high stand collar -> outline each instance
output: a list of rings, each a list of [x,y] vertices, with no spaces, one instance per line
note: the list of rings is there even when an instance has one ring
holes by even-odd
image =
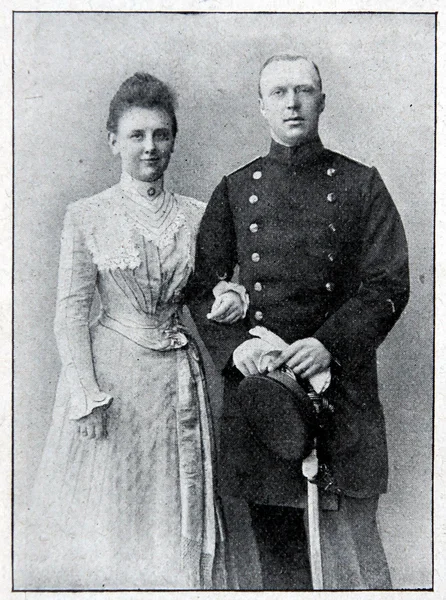
[[[158,198],[164,189],[164,178],[162,177],[152,182],[147,182],[134,179],[126,172],[122,172],[120,182],[121,186],[125,191],[138,194],[149,201],[152,201]]]
[[[268,155],[268,158],[288,166],[300,166],[306,163],[315,161],[324,151],[324,147],[319,137],[317,137],[302,144],[291,147],[285,146],[271,139],[270,151]]]

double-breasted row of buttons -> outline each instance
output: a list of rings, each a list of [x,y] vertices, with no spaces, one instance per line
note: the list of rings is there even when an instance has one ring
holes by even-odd
[[[337,199],[337,197],[335,193],[332,192],[328,193],[327,198],[326,198],[329,203],[335,203]],[[252,204],[256,204],[259,200],[258,195],[254,194],[249,197],[249,202]]]
[[[254,171],[252,175],[253,179],[257,180],[261,178],[262,176],[262,171],[257,170],[255,171]],[[337,171],[336,170],[335,168],[331,167],[329,167],[326,172],[327,175],[331,177],[335,175]]]
[[[259,232],[259,227],[257,223],[254,222],[250,224],[249,229],[252,234]],[[252,194],[249,198],[249,203],[253,205],[259,201],[259,197],[255,194]],[[254,313],[255,320],[259,321],[263,321],[263,312],[259,310]],[[254,252],[251,256],[252,262],[257,263],[260,261],[260,256],[258,252]],[[256,292],[261,292],[263,288],[262,284],[259,282],[255,282],[253,287]],[[262,177],[262,171],[255,171],[252,178],[256,180]]]
[[[327,194],[327,201],[332,204],[337,201],[337,197],[335,193],[331,192]],[[334,282],[327,282],[325,285],[325,289],[330,293],[334,291],[335,287]],[[327,257],[330,262],[334,262],[335,258],[334,254],[331,252],[327,254]],[[327,171],[327,175],[332,176],[337,172],[334,168],[329,168]],[[331,232],[336,234],[336,227],[332,222],[328,226]]]
[[[327,201],[332,204],[337,201],[337,197],[334,192],[330,192],[327,196]],[[330,293],[334,291],[335,287],[334,282],[327,282],[325,285],[325,289]],[[336,169],[331,167],[327,169],[327,175],[331,177],[335,175]],[[334,262],[335,258],[334,254],[331,252],[327,254],[327,257],[330,262]],[[332,233],[336,233],[336,228],[334,224],[330,223],[328,227]]]
[[[333,191],[327,194],[326,201],[333,205],[337,200],[337,196]],[[249,231],[254,234],[259,232],[259,223],[254,222],[249,225]],[[259,198],[257,194],[251,194],[248,199],[249,203],[253,205],[259,202]],[[261,259],[259,252],[254,252],[251,256],[252,263],[259,263]],[[262,321],[264,317],[263,312],[258,310],[253,313],[256,321]],[[261,282],[258,281],[253,284],[254,291],[259,292],[263,291],[263,286]],[[333,282],[327,282],[325,285],[325,289],[329,292],[333,292],[335,287]],[[254,180],[259,180],[262,176],[262,171],[255,171],[252,176]],[[336,169],[331,167],[327,169],[327,174],[330,178],[335,175]],[[326,256],[330,262],[334,262],[335,258],[334,254],[331,252]],[[328,227],[332,233],[336,233],[336,226],[331,222]]]

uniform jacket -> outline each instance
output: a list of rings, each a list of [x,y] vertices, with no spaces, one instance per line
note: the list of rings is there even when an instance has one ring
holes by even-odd
[[[270,503],[290,503],[302,487],[300,467],[272,456],[252,435],[243,419],[233,393],[238,376],[228,367],[233,350],[249,336],[248,329],[260,323],[290,343],[305,337],[316,337],[332,354],[333,383],[328,390],[336,410],[330,428],[320,447],[320,452],[329,469],[331,489],[356,497],[368,497],[387,490],[387,455],[384,418],[377,391],[376,350],[397,320],[408,301],[409,287],[407,243],[399,214],[377,170],[324,148],[317,138],[301,147],[289,148],[272,142],[270,152],[222,179],[213,194],[202,221],[198,238],[195,273],[188,290],[189,304],[203,338],[218,368],[224,369],[227,387],[222,424],[221,482],[224,492]],[[230,280],[238,264],[240,281],[251,296],[246,321],[231,326],[219,325],[205,319],[212,300],[209,292],[220,279]]]

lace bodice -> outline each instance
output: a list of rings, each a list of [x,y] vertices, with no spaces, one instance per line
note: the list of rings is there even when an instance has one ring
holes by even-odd
[[[95,381],[89,334],[89,319],[91,305],[96,288],[100,295],[104,325],[113,328],[142,346],[157,349],[167,349],[182,344],[181,337],[175,339],[166,330],[179,306],[181,293],[193,269],[196,235],[205,205],[191,198],[165,192],[153,204],[124,180],[115,186],[95,196],[77,201],[68,207],[62,235],[57,306],[55,328],[61,359],[72,389],[73,406],[72,417],[77,418],[89,413],[95,407],[110,401],[110,397],[100,391]]]
[[[151,242],[161,250],[173,244],[179,231],[183,229],[188,238],[195,238],[200,220],[204,211],[204,204],[191,198],[164,192],[164,203],[156,211],[164,214],[162,222],[153,224],[154,214],[148,199],[144,205],[144,199],[125,191],[120,184],[93,197],[81,200],[71,205],[70,210],[73,218],[84,234],[87,248],[91,252],[93,260],[100,271],[129,268],[134,269],[141,265],[142,257],[138,242],[141,235],[146,242]],[[190,243],[184,248],[193,262],[194,249]]]

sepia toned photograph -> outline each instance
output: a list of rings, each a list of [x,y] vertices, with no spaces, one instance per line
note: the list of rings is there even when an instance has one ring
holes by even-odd
[[[16,592],[107,591],[342,591],[433,590],[433,324],[436,98],[436,13],[19,12],[13,14],[14,301],[12,590]]]

